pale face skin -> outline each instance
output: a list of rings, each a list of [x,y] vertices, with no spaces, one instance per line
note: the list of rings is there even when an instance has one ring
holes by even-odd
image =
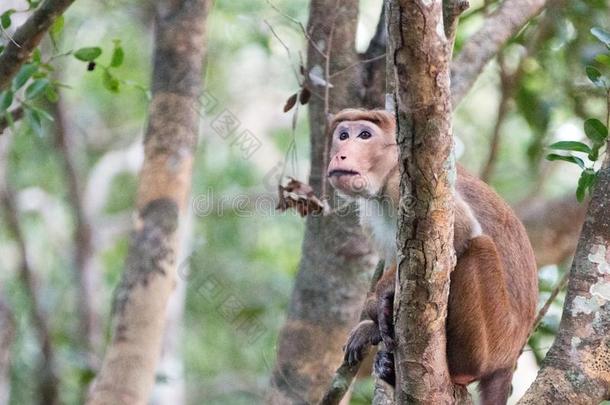
[[[369,198],[379,195],[389,175],[397,165],[398,157],[398,152],[393,133],[386,133],[377,125],[368,121],[360,120],[340,122],[333,132],[329,166],[327,172],[330,184],[341,193],[351,197]]]

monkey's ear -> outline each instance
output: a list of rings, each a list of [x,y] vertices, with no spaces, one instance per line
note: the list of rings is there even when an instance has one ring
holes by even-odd
[[[330,124],[333,122],[335,115],[333,115],[333,114],[329,112],[330,113],[326,113],[326,116],[327,122],[330,128]]]

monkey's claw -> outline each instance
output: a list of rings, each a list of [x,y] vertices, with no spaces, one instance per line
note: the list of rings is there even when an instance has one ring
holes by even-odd
[[[363,360],[370,346],[379,343],[381,339],[378,328],[372,320],[366,320],[359,323],[350,333],[346,344],[344,347],[344,360],[351,366],[356,364]]]
[[[393,313],[394,291],[385,292],[380,299],[378,313],[379,329],[381,337],[388,351],[393,351],[395,345],[394,334]]]
[[[395,385],[395,376],[394,357],[392,353],[387,351],[382,350],[377,352],[373,366],[374,374],[381,379],[385,381],[389,384],[393,386]]]

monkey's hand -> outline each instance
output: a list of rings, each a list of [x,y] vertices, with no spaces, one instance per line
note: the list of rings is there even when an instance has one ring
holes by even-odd
[[[378,306],[378,312],[377,316],[380,334],[387,351],[393,351],[395,346],[394,334],[393,313],[394,289],[393,288],[382,291],[379,295]]]
[[[376,376],[390,384],[390,385],[395,386],[395,371],[394,358],[393,353],[383,350],[379,350],[376,354],[373,367],[373,371]]]
[[[375,323],[371,320],[363,320],[350,333],[346,344],[344,347],[344,360],[351,366],[356,364],[363,360],[367,350],[372,345],[377,345],[381,340],[379,329]]]

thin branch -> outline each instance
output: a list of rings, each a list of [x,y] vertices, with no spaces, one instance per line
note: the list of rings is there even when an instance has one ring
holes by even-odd
[[[88,354],[89,365],[92,369],[95,365],[93,353],[100,347],[102,337],[100,327],[101,323],[94,304],[97,288],[96,276],[92,267],[93,253],[92,228],[84,206],[84,194],[78,166],[74,154],[74,138],[69,132],[63,102],[60,100],[52,105],[53,114],[55,119],[55,145],[64,168],[65,177],[68,188],[68,199],[74,215],[75,228],[73,233],[74,247],[74,265],[76,270],[77,294],[81,337]]]
[[[302,85],[299,74],[298,74],[297,70],[294,65],[293,60],[292,52],[288,46],[280,37],[276,32],[273,27],[267,20],[263,20],[263,22],[267,25],[270,30],[272,34],[278,41],[286,51],[287,54],[289,58],[291,67],[295,76],[296,80],[299,85]]]
[[[386,87],[386,60],[388,56],[386,51],[388,40],[388,33],[386,23],[386,7],[383,3],[380,13],[375,33],[370,41],[365,53],[360,55],[360,59],[373,62],[365,64],[362,74],[362,82],[364,90],[362,97],[363,106],[366,108],[378,108],[384,106]],[[376,57],[380,57],[379,61],[375,60]]]
[[[347,392],[360,368],[361,362],[357,362],[351,366],[345,359],[336,372],[329,387],[321,400],[320,405],[335,405],[339,404]],[[369,293],[373,292],[379,280],[383,274],[384,266],[384,260],[379,261],[372,277],[370,286]],[[368,315],[364,309],[363,309],[360,316],[360,320],[366,319]]]
[[[467,0],[443,0],[443,21],[445,34],[447,38],[449,46],[453,49],[455,38],[457,32],[458,22],[460,15],[469,8],[470,4]]]
[[[368,59],[361,60],[352,64],[352,65],[346,67],[335,72],[330,75],[330,79],[331,79],[345,72],[358,66],[365,65],[382,59],[386,57],[385,53],[382,54]]]
[[[305,27],[300,21],[282,11],[275,5],[269,0],[265,1],[280,15],[298,26],[314,50],[315,49],[322,57],[326,57],[326,53],[320,48],[318,46],[312,39]]]
[[[498,155],[502,127],[509,110],[509,101],[511,100],[513,93],[513,81],[510,74],[507,72],[507,68],[504,59],[503,53],[501,51],[498,55],[498,63],[500,67],[500,85],[501,95],[496,120],[494,127],[490,144],[488,157],[480,176],[481,180],[488,183],[493,172]]]
[[[31,54],[38,45],[45,34],[59,16],[61,16],[75,0],[45,0],[26,21],[23,25],[19,27],[13,36],[13,41],[8,42],[6,47],[0,55],[0,91],[6,88],[15,74],[19,71],[20,67],[28,60]]]
[[[451,81],[452,103],[455,108],[468,92],[487,63],[493,58],[509,39],[513,36],[531,19],[540,13],[548,0],[505,0],[496,11],[485,20],[483,27],[470,38],[452,64],[452,76]]]
[[[42,368],[39,374],[39,387],[41,402],[47,404],[59,404],[59,379],[56,373],[55,354],[52,346],[50,333],[46,315],[40,305],[34,271],[30,261],[30,256],[25,237],[21,228],[16,200],[14,191],[4,178],[0,180],[3,189],[0,189],[0,199],[4,209],[7,226],[16,241],[18,250],[21,256],[21,261],[19,267],[19,276],[23,283],[24,289],[29,300],[33,326],[39,343],[43,361]],[[0,161],[7,162],[4,158]]]
[[[539,311],[537,316],[533,324],[532,330],[527,340],[528,341],[534,333],[539,326],[543,319],[546,315],[550,307],[557,297],[560,292],[564,290],[568,282],[569,278],[569,271],[566,271],[565,273],[555,287],[554,287],[546,301]]]
[[[19,106],[7,113],[11,115],[13,123],[14,122],[16,122],[22,119],[24,115],[24,110],[22,106]],[[0,118],[0,136],[3,136],[2,135],[6,129],[10,126],[10,121],[6,119],[6,117],[2,118]]]

